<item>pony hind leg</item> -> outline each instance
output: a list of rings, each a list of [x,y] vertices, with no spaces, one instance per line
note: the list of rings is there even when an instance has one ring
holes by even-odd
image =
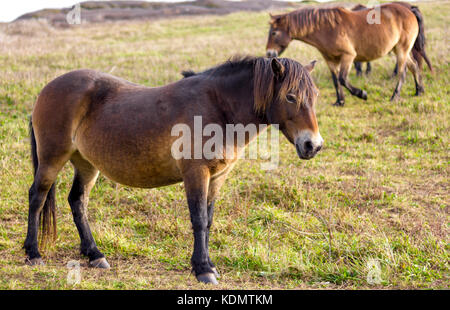
[[[34,180],[29,190],[29,208],[27,234],[23,247],[27,256],[26,263],[29,265],[41,265],[43,262],[38,248],[39,246],[38,242],[39,226],[41,226],[41,246],[45,246],[48,241],[53,242],[56,238],[56,228],[55,181],[59,172],[70,157],[70,147],[62,143],[53,144],[45,139],[41,139],[40,151],[38,155],[35,133],[32,122],[30,121],[31,152],[34,170]]]
[[[408,55],[407,62],[407,66],[410,72],[413,74],[415,83],[416,91],[415,95],[418,96],[424,93],[424,89],[420,72],[420,68],[416,61],[410,56],[412,55]]]
[[[348,74],[350,70],[352,64],[355,57],[355,55],[345,54],[341,57],[340,68],[338,78],[340,84],[341,84],[350,91],[351,94],[360,98],[364,100],[367,100],[367,94],[364,90],[357,88],[350,84],[348,80]]]
[[[372,62],[367,62],[366,67],[366,76],[369,76],[372,70],[371,63]]]
[[[80,247],[80,252],[89,258],[89,267],[108,268],[110,267],[103,254],[98,249],[91,232],[88,222],[87,213],[86,213],[90,192],[95,183],[98,176],[98,170],[82,157],[80,153],[76,151],[70,159],[75,169],[74,177],[72,187],[68,197],[68,201],[73,215],[73,218],[79,234],[81,242]]]
[[[393,101],[398,100],[400,96],[400,92],[403,85],[406,79],[406,70],[407,53],[397,48],[396,50],[398,71],[399,79],[397,83],[396,87],[390,100]]]
[[[356,76],[360,77],[361,75],[362,77],[362,63],[357,61],[354,61],[354,64],[356,72]]]
[[[37,170],[34,181],[29,190],[29,209],[27,235],[24,244],[25,253],[27,254],[26,264],[31,265],[42,265],[43,263],[38,247],[39,247],[38,237],[40,224],[42,227],[41,242],[41,246],[44,246],[49,235],[53,235],[52,240],[56,237],[55,206],[55,183],[57,174],[60,169],[52,169],[41,165]]]

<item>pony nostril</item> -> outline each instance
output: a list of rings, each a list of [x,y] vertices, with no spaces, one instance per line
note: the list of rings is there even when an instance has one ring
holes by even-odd
[[[316,150],[316,152],[319,152],[321,150],[322,146],[323,145],[319,145]]]
[[[306,141],[304,144],[304,149],[306,152],[310,152],[313,151],[313,147],[314,149],[312,142],[310,141]]]
[[[269,58],[273,58],[277,57],[277,52],[272,50],[270,50],[266,52],[266,56]]]

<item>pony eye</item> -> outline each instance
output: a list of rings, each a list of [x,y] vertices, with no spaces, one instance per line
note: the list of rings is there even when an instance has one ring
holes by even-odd
[[[292,94],[288,94],[287,96],[286,94],[286,100],[291,103],[295,103],[297,102],[297,98],[293,95]]]
[[[273,36],[277,35],[276,34],[276,32],[274,31],[270,34]]]

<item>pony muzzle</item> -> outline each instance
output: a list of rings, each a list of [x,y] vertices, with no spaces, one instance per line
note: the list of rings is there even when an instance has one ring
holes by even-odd
[[[321,149],[323,145],[323,139],[319,132],[313,133],[308,130],[302,130],[298,136],[295,140],[295,145],[297,153],[299,158],[307,160],[313,158]]]
[[[266,56],[269,58],[274,58],[278,56],[278,51],[277,51],[273,49],[268,49],[266,52]]]

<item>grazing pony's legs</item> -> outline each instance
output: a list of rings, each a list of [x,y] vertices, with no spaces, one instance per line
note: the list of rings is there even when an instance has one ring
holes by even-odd
[[[407,61],[407,66],[409,70],[410,70],[414,77],[416,90],[416,94],[414,95],[418,96],[424,93],[424,89],[420,72],[420,67],[417,63],[415,59],[410,55],[412,54],[408,54]]]
[[[362,76],[362,63],[357,61],[355,61],[354,64],[356,72],[356,76]]]
[[[341,84],[340,84],[337,75],[338,77],[338,64],[335,63],[331,61],[327,61],[327,64],[330,70],[332,77],[333,83],[335,88],[336,94],[337,99],[334,105],[339,106],[343,106],[345,102],[345,97],[342,88]]]
[[[397,57],[397,63],[398,69],[399,79],[393,94],[390,100],[393,101],[398,99],[402,86],[406,79],[406,63],[408,56],[408,52],[401,49],[402,48],[396,47],[395,50]]]
[[[217,284],[217,280],[211,267],[210,262],[207,244],[208,238],[208,224],[210,217],[212,222],[212,207],[210,210],[210,216],[208,216],[208,191],[210,175],[207,167],[197,166],[192,165],[183,174],[183,176],[188,204],[190,212],[190,216],[194,235],[194,248],[191,260],[193,270],[199,282]]]
[[[354,65],[356,70],[356,76],[362,76],[362,71],[363,67],[362,62],[354,61]],[[368,75],[371,73],[371,64],[372,63],[368,62],[366,64],[366,70],[365,74]]]
[[[355,57],[355,55],[349,54],[343,54],[341,57],[340,64],[340,68],[338,78],[339,83],[349,90],[351,94],[356,96],[362,99],[367,100],[367,94],[365,91],[355,87],[350,84],[347,78],[348,78],[348,74],[350,70]]]
[[[89,258],[89,263],[91,267],[105,268],[109,268],[109,265],[103,255],[98,249],[94,240],[89,226],[86,212],[89,198],[89,194],[96,181],[98,174],[98,170],[85,160],[81,156],[77,151],[70,159],[75,169],[73,184],[69,195],[68,199],[72,212],[74,221],[78,230],[81,241],[80,249],[81,253]]]
[[[369,62],[367,62],[366,67],[366,75],[370,75],[371,71],[371,63]]]

